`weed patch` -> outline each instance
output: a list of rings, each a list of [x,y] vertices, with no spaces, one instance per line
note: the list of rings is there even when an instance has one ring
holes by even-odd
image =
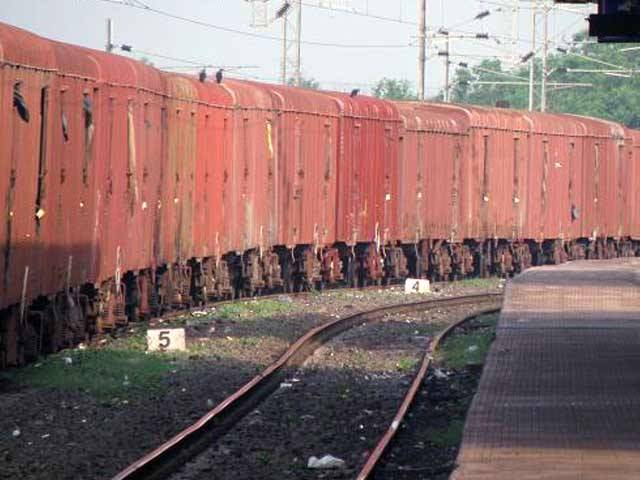
[[[170,357],[160,354],[146,354],[142,351],[111,349],[90,349],[64,352],[50,356],[42,361],[18,370],[6,373],[11,381],[19,384],[40,387],[82,391],[102,399],[134,395],[161,389],[161,378],[175,366],[171,364]]]
[[[503,279],[495,277],[491,277],[489,278],[472,278],[460,280],[456,282],[458,284],[463,287],[468,288],[473,288],[490,290],[495,289],[503,282]]]
[[[447,368],[462,368],[469,364],[483,364],[490,346],[495,336],[495,326],[497,322],[498,314],[492,315],[484,315],[475,320],[474,323],[480,323],[484,326],[476,330],[472,330],[465,333],[458,333],[446,340],[439,350],[437,356],[438,360],[444,364]]]
[[[398,371],[405,373],[409,373],[413,371],[418,363],[418,359],[412,358],[403,358],[396,363],[396,367]]]
[[[448,424],[446,428],[440,429],[431,429],[427,431],[427,437],[432,444],[440,448],[445,448],[456,447],[461,443],[464,426],[464,421],[457,419],[458,420],[453,420]]]

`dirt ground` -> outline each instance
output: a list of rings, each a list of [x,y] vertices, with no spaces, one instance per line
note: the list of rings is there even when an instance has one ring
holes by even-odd
[[[454,468],[461,440],[466,415],[478,386],[487,351],[494,338],[498,315],[493,314],[480,317],[469,324],[469,328],[455,329],[451,338],[445,341],[441,353],[436,355],[436,360],[418,394],[417,398],[391,447],[383,457],[373,476],[377,480],[446,480]]]
[[[275,299],[252,301],[209,309],[168,321],[132,325],[124,335],[104,341],[99,345],[62,352],[23,369],[0,373],[0,478],[44,479],[59,478],[89,479],[109,477],[146,452],[187,426],[237,389],[285,351],[288,345],[310,328],[332,319],[379,306],[420,300],[425,296],[407,296],[398,288],[377,291],[344,290],[300,297],[281,296]],[[188,350],[182,353],[149,354],[145,351],[147,327],[181,326],[186,329]],[[499,291],[502,285],[496,280],[461,282],[435,286],[432,297]],[[314,371],[331,371],[335,386],[352,385],[351,373],[330,362]],[[347,396],[368,395],[367,387],[388,380],[383,374],[363,382]],[[306,391],[297,401],[313,403],[303,395],[314,395],[313,390]],[[297,392],[296,386],[284,389],[289,393]],[[397,372],[408,367],[401,362]],[[310,368],[308,375],[313,378],[314,369]],[[301,418],[290,421],[309,421]]]
[[[233,478],[239,480],[265,478],[304,479],[327,478],[354,478],[380,437],[388,427],[413,377],[427,346],[433,335],[449,323],[464,318],[478,308],[466,306],[407,315],[388,316],[383,322],[359,326],[338,337],[317,351],[303,367],[292,373],[274,396],[270,397],[211,449],[186,466],[173,480]],[[310,456],[320,457],[330,454],[345,461],[345,468],[323,471],[306,468]]]

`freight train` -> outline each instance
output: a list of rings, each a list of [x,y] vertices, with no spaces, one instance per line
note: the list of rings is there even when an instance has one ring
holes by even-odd
[[[446,104],[401,102],[228,79],[219,82],[163,72],[132,59],[49,40],[15,27],[0,25],[0,366],[15,365],[132,321],[212,299],[315,287],[342,282],[354,285],[395,281],[408,275],[443,280],[473,275],[509,275],[533,265],[583,258],[604,258],[637,255],[640,248],[640,133],[611,122],[588,118]]]

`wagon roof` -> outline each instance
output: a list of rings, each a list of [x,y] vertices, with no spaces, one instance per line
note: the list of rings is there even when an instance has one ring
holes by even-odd
[[[523,115],[530,120],[532,127],[532,132],[544,135],[555,135],[576,137],[585,135],[588,131],[584,124],[574,117],[566,115],[550,113],[532,112],[522,112]]]
[[[104,82],[117,85],[142,88],[158,92],[163,92],[164,81],[160,71],[153,67],[146,65],[141,62],[122,56],[82,47],[77,48],[83,50],[96,61],[99,66],[99,79]]]
[[[636,146],[640,147],[640,130],[628,128],[626,128],[626,136],[630,138],[631,139],[634,146]]]
[[[55,69],[55,59],[50,47],[52,42],[30,32],[4,23],[0,23],[0,61],[41,68],[44,69]]]
[[[563,117],[569,117],[574,118],[584,124],[586,129],[586,135],[589,136],[612,137],[621,139],[625,137],[625,129],[621,124],[614,122],[591,117],[568,114]]]
[[[249,81],[233,79],[225,79],[221,85],[228,92],[232,99],[231,104],[236,107],[243,108],[256,108],[268,110],[274,109],[273,100],[266,84]]]
[[[89,54],[88,50],[79,48],[62,42],[50,42],[55,56],[55,67],[61,74],[69,74],[89,79],[97,80],[100,75],[100,66],[95,58]]]
[[[280,85],[263,84],[270,92],[279,98],[283,108],[289,110],[314,114],[337,116],[340,112],[337,104],[330,96],[323,92],[317,90],[296,88]]]
[[[233,100],[229,91],[218,84],[210,81],[201,82],[199,79],[192,75],[164,72],[165,81],[168,95],[176,99],[189,100],[202,102],[211,105],[223,107],[229,107],[233,105]]]
[[[393,102],[386,100],[363,95],[359,95],[352,97],[348,94],[340,92],[325,92],[326,95],[330,97],[337,103],[342,115],[363,118],[384,120],[397,122],[401,121],[397,107]]]
[[[467,132],[469,128],[469,119],[467,114],[461,109],[447,108],[443,108],[441,104],[416,102],[395,102],[400,115],[403,120],[407,130],[428,131],[444,133],[463,134]]]

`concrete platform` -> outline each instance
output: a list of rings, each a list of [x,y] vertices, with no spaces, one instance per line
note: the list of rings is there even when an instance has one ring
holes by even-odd
[[[495,341],[490,351],[477,394],[468,415],[457,468],[450,478],[456,480],[503,479],[640,479],[640,259],[618,259],[609,261],[579,261],[560,266],[535,268],[527,271],[509,283]]]

